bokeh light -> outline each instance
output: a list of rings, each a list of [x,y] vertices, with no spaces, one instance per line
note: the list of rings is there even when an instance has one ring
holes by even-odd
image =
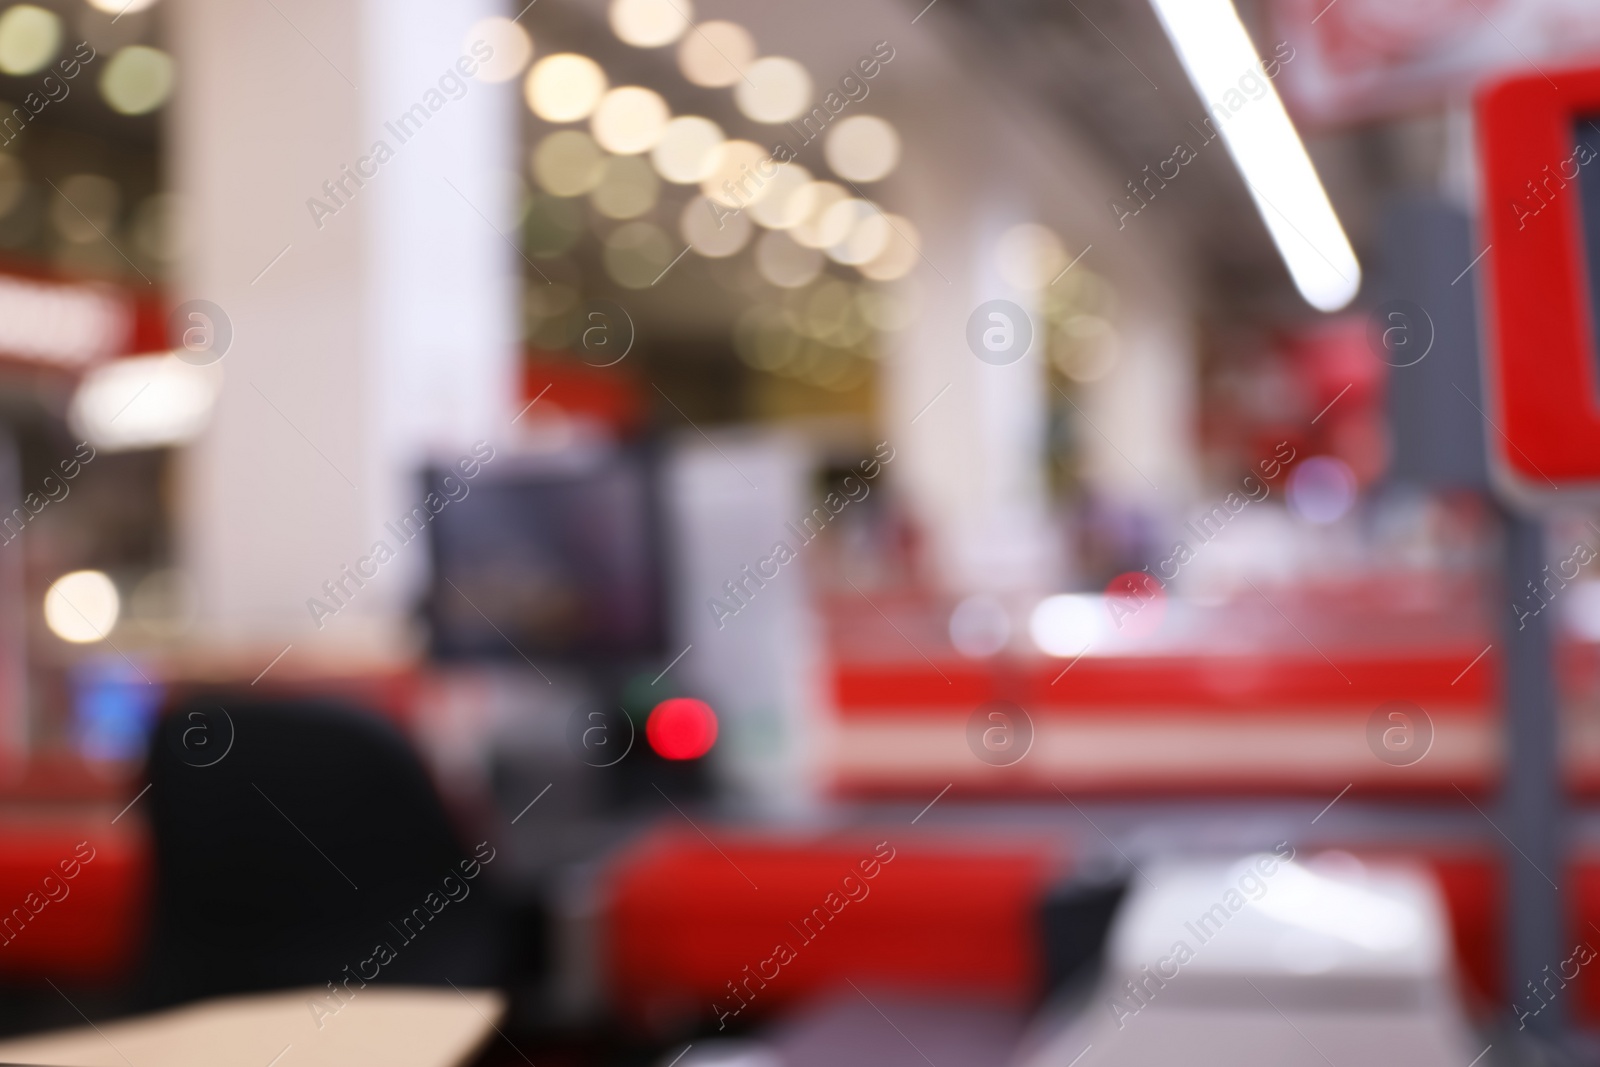
[[[220,364],[192,365],[167,352],[105,360],[84,374],[68,406],[68,423],[96,448],[113,451],[172,446],[189,442],[209,425],[221,384]]]
[[[771,373],[778,373],[794,359],[801,349],[801,340],[781,311],[769,305],[757,304],[747,309],[739,318],[733,330],[733,338],[736,352],[747,365]]]
[[[684,239],[698,254],[712,258],[721,258],[733,255],[742,249],[749,239],[754,229],[747,214],[742,212],[735,213],[702,197],[695,197],[686,204],[680,217],[680,233]]]
[[[1347,514],[1356,499],[1357,481],[1352,469],[1343,460],[1330,456],[1313,456],[1296,465],[1289,479],[1286,496],[1289,509],[1302,519],[1312,524],[1323,525],[1334,523]]]
[[[173,89],[173,59],[162,50],[141,45],[131,45],[120,49],[107,63],[99,84],[101,95],[116,113],[126,115],[143,115],[163,105]]]
[[[830,243],[826,249],[828,257],[839,263],[851,265],[865,264],[876,258],[887,246],[891,233],[888,222],[881,212],[869,202],[861,200],[845,200],[833,206],[824,217],[820,229],[825,238],[842,229],[842,235]]]
[[[884,119],[869,115],[853,115],[845,118],[829,128],[824,143],[824,154],[830,168],[841,177],[854,182],[875,182],[888,176],[898,163],[900,155],[900,140],[893,126]]]
[[[690,27],[693,15],[692,0],[612,0],[609,11],[609,21],[612,29],[619,39],[636,47],[648,48],[661,47],[679,39]]]
[[[488,83],[502,83],[518,77],[534,55],[534,44],[529,32],[516,22],[501,15],[480,20],[470,28],[463,42],[463,52],[470,54],[472,46],[481,41],[493,49],[490,58],[481,62],[474,76],[480,81]]]
[[[1060,594],[1043,599],[1030,614],[1029,633],[1035,645],[1046,654],[1057,657],[1073,657],[1082,653],[1102,635],[1110,622],[1102,597],[1084,594]]]
[[[770,158],[768,150],[753,142],[745,140],[730,140],[722,143],[715,151],[710,174],[701,183],[702,194],[722,205],[734,208],[743,208],[760,201],[771,191],[772,181],[761,177],[758,169]]]
[[[548,122],[563,123],[582,120],[591,114],[608,88],[608,81],[604,72],[594,60],[576,53],[557,53],[541,60],[532,67],[524,84],[524,93],[527,104],[534,114]]]
[[[101,95],[110,107],[121,114],[138,115],[154,111],[165,103],[173,88],[175,74],[172,59],[162,50],[140,45],[133,45],[121,49],[109,60],[100,80]]]
[[[646,723],[646,738],[652,750],[664,758],[677,761],[697,759],[710,751],[719,735],[717,717],[708,703],[690,698],[673,698],[662,702],[652,709]]]
[[[757,223],[769,229],[789,229],[798,225],[811,214],[813,191],[809,189],[812,179],[811,173],[797,162],[783,165],[768,182],[764,196],[751,207],[751,214]]]
[[[120,612],[120,599],[114,584],[105,573],[95,570],[81,570],[62,575],[50,585],[44,599],[45,622],[53,634],[65,641],[73,643],[90,643],[105,639],[116,625]]]
[[[15,76],[33,74],[46,66],[55,58],[61,42],[61,23],[59,17],[47,9],[29,4],[16,4],[0,15],[0,72]]]
[[[592,137],[578,130],[563,130],[550,133],[535,147],[532,158],[532,174],[539,187],[556,196],[570,197],[582,195],[594,189],[604,177],[607,159]]]
[[[885,247],[874,259],[857,267],[863,276],[875,281],[892,281],[903,277],[915,267],[920,257],[920,235],[910,220],[898,215],[890,214],[885,217],[890,229]]]
[[[757,60],[750,65],[735,86],[735,101],[742,114],[757,122],[775,124],[789,121],[803,114],[811,100],[812,79],[801,63],[787,57],[769,56]]]
[[[781,288],[798,288],[809,284],[821,273],[826,259],[819,250],[799,245],[783,230],[772,230],[763,234],[757,243],[755,251],[757,270],[766,281]]]
[[[835,346],[852,346],[866,339],[869,331],[859,312],[855,299],[855,287],[839,279],[829,277],[822,280],[806,294],[802,314],[801,328],[811,337]]]
[[[722,129],[714,122],[701,116],[685,115],[676,117],[667,123],[658,142],[651,151],[651,161],[661,177],[676,184],[694,184],[708,178],[716,163],[716,149],[725,139]]]
[[[829,210],[839,203],[850,198],[848,190],[836,183],[820,181],[809,183],[807,194],[809,211],[806,218],[790,230],[792,237],[801,245],[814,248],[824,248],[836,241],[841,234],[834,235],[832,240],[828,239],[830,234],[822,229],[822,222]]]
[[[590,193],[591,203],[601,215],[614,219],[631,219],[647,213],[655,206],[659,193],[659,181],[651,166],[641,156],[618,156],[607,159],[602,180]]]
[[[602,259],[608,275],[622,287],[634,289],[643,289],[652,286],[682,249],[674,246],[662,228],[648,222],[634,221],[621,225],[606,238]]]
[[[724,88],[739,81],[745,68],[756,58],[755,41],[742,26],[729,21],[715,20],[694,26],[681,40],[678,50],[678,64],[685,78],[695,85],[710,88]]]
[[[917,303],[909,295],[889,292],[878,288],[863,286],[857,293],[857,303],[863,319],[875,330],[886,333],[894,333],[906,329],[916,319]]]
[[[844,241],[858,225],[875,215],[874,207],[868,202],[857,198],[845,198],[830,205],[819,216],[817,225],[816,238],[820,245],[826,249],[830,249]]]
[[[528,253],[537,258],[547,258],[563,254],[576,245],[586,231],[586,222],[579,200],[561,196],[537,194],[530,198],[528,210],[523,223],[524,246]],[[549,287],[541,280],[540,287]]]
[[[1009,641],[1011,632],[1010,619],[1003,605],[993,596],[986,594],[975,594],[960,601],[952,612],[948,622],[948,634],[951,643],[958,653],[968,658],[979,659],[992,657],[1004,649]]]
[[[591,118],[591,131],[596,141],[608,151],[622,155],[636,154],[649,151],[661,138],[670,118],[670,110],[662,97],[652,90],[638,86],[624,86],[610,90],[602,96]]]

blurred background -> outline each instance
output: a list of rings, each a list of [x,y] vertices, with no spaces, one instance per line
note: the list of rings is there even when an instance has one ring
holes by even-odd
[[[44,0],[0,4],[0,1029],[13,1035],[234,993],[305,987],[320,1028],[348,965],[375,982],[502,988],[509,1006],[485,1059],[546,1064],[1073,1063],[1205,1060],[1259,1024],[1262,1062],[1561,1062],[1593,1051],[1600,987],[1585,970],[1600,921],[1600,479],[1593,349],[1600,147],[1600,20],[1583,0],[1137,0],[725,3],[714,0],[390,0]],[[1253,912],[1266,926],[1168,976],[1163,921],[1205,913],[1256,856],[1296,856]],[[474,864],[472,903],[428,905],[441,930],[396,926],[460,861]],[[1323,1012],[1312,1024],[1229,982],[1239,976]],[[405,942],[375,979],[362,969],[390,928]],[[1139,1026],[1170,1051],[1118,1045]],[[1384,942],[1386,908],[1414,925]]]

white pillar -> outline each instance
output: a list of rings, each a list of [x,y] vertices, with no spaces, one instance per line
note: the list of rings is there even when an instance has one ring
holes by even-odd
[[[889,200],[917,224],[924,258],[901,284],[916,300],[914,325],[892,339],[884,379],[882,419],[899,453],[892,472],[926,535],[938,582],[948,592],[1049,592],[1073,578],[1061,568],[1070,561],[1051,515],[1047,482],[1048,414],[1053,401],[1037,295],[1008,287],[996,268],[996,241],[1018,223],[1041,222],[1062,234],[1068,255],[1110,280],[1119,293],[1114,323],[1122,338],[1120,363],[1105,379],[1077,390],[1070,419],[1078,438],[1084,480],[1107,499],[1159,514],[1193,498],[1196,481],[1192,450],[1196,396],[1194,347],[1188,324],[1192,297],[1182,286],[1181,247],[1157,226],[1119,229],[1107,204],[1121,186],[1107,159],[1056,118],[962,73],[959,57],[922,55],[919,67],[908,44],[901,91],[907,102],[903,158]],[[993,299],[1012,300],[1034,319],[1033,351],[1017,362],[994,367],[975,356],[966,339],[968,318],[980,304]]]
[[[999,366],[979,360],[967,343],[967,321],[980,304],[993,299],[1011,300],[1037,323],[1033,297],[1002,282],[995,267],[994,244],[1010,226],[1037,220],[1026,193],[1002,187],[981,146],[955,143],[983,127],[959,124],[959,138],[930,127],[909,132],[902,169],[920,180],[900,182],[896,193],[906,198],[906,213],[920,226],[923,260],[904,283],[919,309],[913,324],[896,338],[885,372],[885,423],[897,454],[894,473],[905,489],[928,540],[941,584],[954,592],[1030,590],[1048,586],[1054,576],[1055,547],[1050,543],[1045,473],[1048,402],[1043,336],[1034,336],[1032,350],[1018,361]],[[953,162],[962,158],[976,161],[972,167]]]
[[[417,0],[273,0],[169,0],[180,83],[171,116],[172,174],[183,202],[189,245],[173,301],[200,298],[217,303],[231,319],[234,343],[222,361],[223,385],[212,426],[184,457],[179,491],[181,555],[201,597],[201,638],[229,646],[294,644],[310,652],[400,649],[424,554],[422,541],[392,546],[398,553],[319,630],[306,603],[385,535],[383,524],[418,502],[413,477],[424,457],[456,455],[475,439],[501,439],[514,410],[517,254],[497,230],[510,229],[510,185],[500,177],[514,168],[516,86],[449,78],[472,24],[498,9],[493,0],[441,4]],[[428,115],[403,141],[391,124],[419,102]],[[313,199],[339,208],[332,216],[313,210]],[[381,141],[391,155],[363,163]],[[367,172],[359,188],[343,168]],[[323,185],[343,181],[338,200]]]

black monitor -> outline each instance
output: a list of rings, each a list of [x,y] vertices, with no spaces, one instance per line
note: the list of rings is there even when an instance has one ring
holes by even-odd
[[[655,463],[645,451],[628,449],[565,464],[501,455],[469,481],[466,495],[444,507],[430,522],[431,580],[425,611],[434,656],[446,660],[561,661],[588,663],[646,658],[659,655],[665,646],[665,602]],[[446,470],[428,470],[425,491],[461,493],[459,473]]]

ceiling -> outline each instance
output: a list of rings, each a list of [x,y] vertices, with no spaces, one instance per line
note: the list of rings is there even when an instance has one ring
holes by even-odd
[[[1142,0],[938,0],[944,17],[933,24],[977,51],[992,73],[1081,131],[1129,181],[1170,156],[1179,141],[1199,146],[1195,128],[1206,115],[1150,5]],[[1225,320],[1279,321],[1315,315],[1297,295],[1238,174],[1220,146],[1203,150],[1150,206],[1158,223],[1171,227],[1191,255],[1210,314]],[[1425,115],[1419,121],[1304,133],[1312,159],[1364,265],[1376,246],[1376,211],[1386,193],[1435,182],[1442,139],[1437,120]],[[1263,4],[1240,0],[1241,12],[1261,54],[1271,54],[1276,43]]]
[[[898,48],[915,48],[915,34],[938,34],[941,53],[966,67],[965,74],[996,86],[996,100],[1025,98],[1097,150],[1106,171],[1128,181],[1171,156],[1178,142],[1201,143],[1194,129],[1206,116],[1147,0],[934,0],[813,0],[804,7],[761,0],[697,0],[694,18],[732,18],[752,28],[763,51],[796,56],[815,71],[849,68],[846,53],[882,33],[892,34]],[[1151,206],[1152,219],[1180,250],[1204,300],[1203,314],[1226,325],[1269,326],[1318,316],[1297,294],[1229,156],[1218,142],[1202,150]],[[1344,129],[1304,131],[1308,149],[1363,264],[1369,265],[1378,243],[1378,208],[1390,192],[1438,184],[1444,125],[1435,113]],[[673,108],[709,115],[737,136],[762,136],[736,113],[726,92],[694,89],[679,76],[670,49],[642,52],[619,44],[606,27],[607,0],[567,0],[538,7],[530,18],[543,52],[555,47],[579,48],[669,94]],[[726,298],[691,307],[678,300],[659,309],[671,319],[719,320],[740,303],[731,286]],[[1270,54],[1276,42],[1265,9],[1272,0],[1236,0],[1260,51]]]

